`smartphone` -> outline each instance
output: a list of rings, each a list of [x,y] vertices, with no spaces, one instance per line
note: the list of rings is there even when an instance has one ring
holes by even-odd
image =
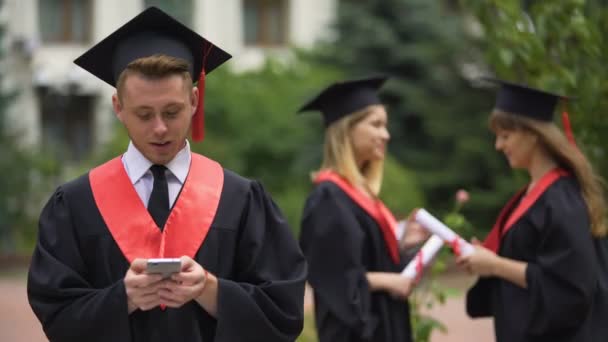
[[[147,260],[146,273],[155,274],[162,274],[163,278],[167,278],[175,273],[179,273],[181,269],[181,260],[178,258],[153,258]]]

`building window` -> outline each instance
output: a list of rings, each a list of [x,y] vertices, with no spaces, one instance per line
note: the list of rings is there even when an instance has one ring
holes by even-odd
[[[91,6],[93,0],[39,0],[39,20],[40,36],[43,42],[50,42],[54,43],[59,42],[67,43],[71,42],[78,43],[88,43],[90,40],[92,23]]]
[[[159,8],[173,17],[188,27],[192,27],[193,17],[193,0],[145,0],[145,7],[155,6]]]
[[[93,136],[93,112],[94,96],[88,96],[70,95],[60,94],[46,89],[39,92],[42,124],[42,141],[45,147],[49,148],[56,156],[58,160],[65,161],[80,161],[88,157],[92,150]]]
[[[288,25],[287,4],[287,0],[244,0],[243,13],[244,25],[243,23],[245,45],[256,46],[280,46],[287,44],[287,31]]]

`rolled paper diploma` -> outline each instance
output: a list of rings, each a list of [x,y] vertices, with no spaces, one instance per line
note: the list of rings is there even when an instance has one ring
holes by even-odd
[[[466,256],[471,254],[475,251],[474,247],[463,239],[451,229],[433,216],[424,209],[420,207],[415,214],[415,220],[432,233],[437,235],[445,241],[454,251],[457,256]]]
[[[420,278],[424,269],[431,261],[441,248],[444,243],[443,239],[436,235],[432,235],[425,243],[415,256],[402,271],[401,275],[412,279],[416,279]]]

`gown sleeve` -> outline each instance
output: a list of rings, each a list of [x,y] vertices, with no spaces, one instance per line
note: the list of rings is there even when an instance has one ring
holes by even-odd
[[[492,316],[492,290],[494,286],[495,278],[489,277],[480,277],[471,289],[468,290],[466,297],[466,310],[468,315],[473,318],[487,317]]]
[[[608,336],[608,324],[606,324],[606,317],[608,317],[608,238],[606,237],[594,239],[594,241],[596,254],[598,262],[598,286],[597,293],[594,299],[592,315],[592,324],[594,328],[594,340],[601,340],[607,336]]]
[[[127,301],[123,278],[106,288],[94,288],[86,279],[87,269],[82,257],[75,232],[79,228],[73,224],[66,192],[59,188],[53,195],[42,211],[39,222],[38,238],[29,269],[27,289],[29,303],[41,323],[46,336],[52,341],[81,341],[93,339],[119,341],[130,340]]]
[[[551,331],[558,331],[578,326],[587,317],[592,305],[593,297],[597,284],[597,265],[594,246],[589,229],[590,225],[584,203],[580,197],[572,195],[567,198],[564,193],[558,193],[552,196],[543,217],[536,224],[541,230],[541,241],[537,251],[536,261],[528,263],[526,274],[530,303],[529,308],[530,312],[527,330],[532,335],[542,334]]]
[[[307,268],[304,257],[281,212],[258,182],[252,182],[248,197],[248,204],[242,214],[233,276],[231,280],[219,278],[217,324],[215,342],[244,341],[294,341],[303,329],[303,300]]]
[[[301,244],[309,265],[309,280],[315,292],[315,296],[326,305],[327,309],[336,319],[332,325],[327,324],[319,328],[319,335],[333,341],[347,341],[355,335],[359,341],[371,338],[378,323],[378,319],[371,311],[371,295],[366,276],[367,271],[362,262],[362,254],[364,243],[364,234],[352,211],[345,202],[335,195],[336,190],[320,183],[309,198],[303,213],[301,232]]]

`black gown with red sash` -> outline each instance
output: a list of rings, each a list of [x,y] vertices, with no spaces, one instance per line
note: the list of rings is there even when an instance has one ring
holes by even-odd
[[[158,229],[133,187],[119,157],[58,188],[45,207],[40,218],[38,239],[28,275],[28,299],[48,338],[55,341],[294,341],[301,331],[303,324],[303,297],[306,272],[306,263],[300,249],[280,211],[259,183],[245,179],[223,168],[215,162],[193,153],[189,174],[162,231]],[[170,308],[128,313],[124,277],[133,258],[176,257],[189,255],[219,279],[217,318],[212,317],[197,303],[192,301],[177,309]]]
[[[608,251],[605,239],[594,239],[591,235],[587,208],[576,179],[563,170],[556,169],[547,173],[528,194],[524,196],[525,189],[517,193],[504,208],[484,244],[488,248],[507,258],[527,262],[526,276],[527,288],[522,288],[506,280],[494,277],[481,277],[467,293],[467,313],[473,317],[493,317],[497,342],[519,341],[524,342],[593,342],[608,341],[608,326],[605,322],[608,312]],[[470,340],[475,340],[473,331]]]
[[[366,277],[366,272],[400,272],[407,262],[400,257],[394,230],[396,223],[394,217],[383,204],[364,195],[335,173],[324,171],[317,176],[315,188],[307,199],[303,213],[301,228],[300,243],[308,262],[309,268],[308,280],[314,290],[316,326],[320,342],[355,342],[359,341],[396,342],[411,341],[411,331],[408,301],[394,298],[384,291],[371,292]]]

